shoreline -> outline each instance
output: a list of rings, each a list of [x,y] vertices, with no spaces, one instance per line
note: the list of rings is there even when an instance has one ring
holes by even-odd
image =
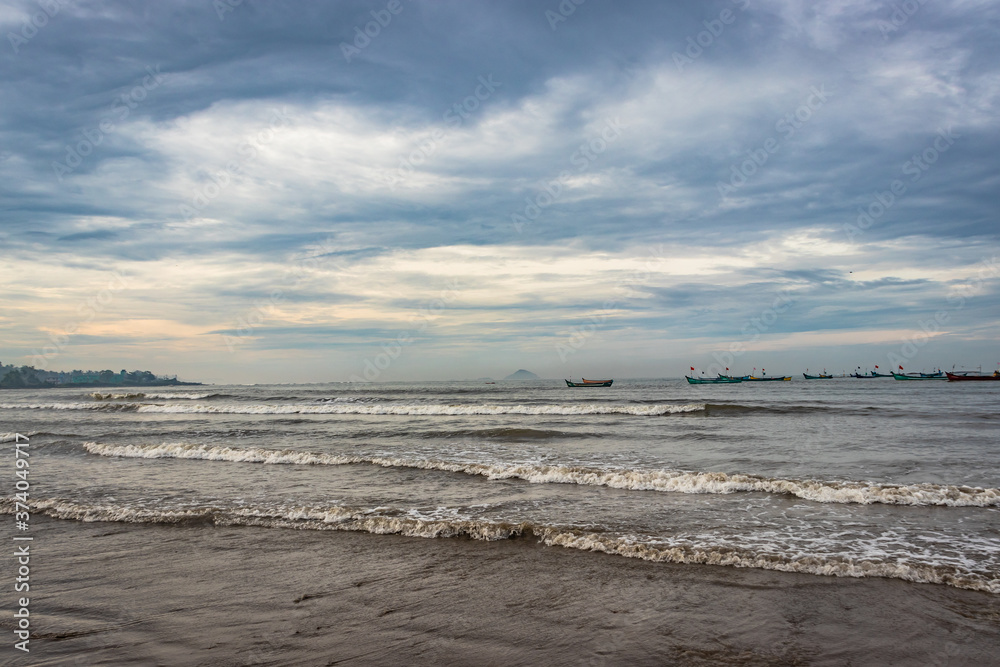
[[[338,664],[607,664],[774,665],[833,664],[988,664],[1000,649],[1000,597],[985,593],[885,579],[852,579],[703,565],[655,563],[605,554],[548,547],[528,539],[485,542],[459,538],[431,539],[377,534],[240,527],[178,526],[67,521],[38,516],[34,521],[32,660],[60,664]],[[4,613],[2,625],[10,628],[11,615]]]

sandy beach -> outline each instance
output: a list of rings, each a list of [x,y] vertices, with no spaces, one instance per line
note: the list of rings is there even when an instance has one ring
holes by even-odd
[[[38,518],[32,609],[35,630],[29,662],[8,649],[5,664],[70,665],[389,665],[398,664],[581,665],[622,664],[739,665],[993,665],[1000,645],[1000,600],[990,594],[892,580],[835,578],[710,566],[673,565],[542,546],[530,537],[496,542],[234,527],[173,526],[61,521]],[[5,612],[3,626],[10,628],[11,615]]]

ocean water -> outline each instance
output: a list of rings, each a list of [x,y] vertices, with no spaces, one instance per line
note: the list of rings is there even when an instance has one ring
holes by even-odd
[[[69,523],[181,524],[202,531],[253,525],[292,543],[304,531],[327,531],[330,541],[341,531],[451,539],[457,551],[463,538],[490,541],[520,538],[563,550],[600,552],[623,558],[850,578],[875,577],[1000,594],[1000,387],[995,384],[837,379],[693,387],[679,380],[617,380],[612,388],[568,388],[555,381],[497,383],[463,382],[246,386],[194,386],[156,389],[3,391],[0,398],[5,443],[19,433],[31,437],[32,513]],[[1,500],[4,513],[14,513],[12,490]]]

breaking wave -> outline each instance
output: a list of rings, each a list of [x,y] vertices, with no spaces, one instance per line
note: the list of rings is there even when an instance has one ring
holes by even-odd
[[[80,434],[74,433],[66,433],[39,431],[31,431],[24,433],[0,433],[0,443],[11,442],[18,440],[25,442],[27,438],[44,437],[73,438],[80,437]],[[32,442],[33,447],[39,443]],[[21,438],[16,437],[20,434]]]
[[[141,399],[166,400],[175,399],[198,400],[220,396],[220,394],[208,393],[176,392],[153,393],[147,392],[123,393],[106,393],[94,392],[89,395],[95,400],[137,400]]]
[[[859,556],[850,554],[810,553],[797,548],[784,553],[773,548],[745,548],[734,543],[715,544],[699,541],[694,537],[659,538],[603,532],[596,528],[583,528],[463,517],[454,513],[450,516],[426,516],[415,510],[395,510],[391,508],[313,507],[255,507],[225,508],[208,506],[169,510],[108,504],[88,505],[61,499],[45,499],[32,502],[34,511],[56,519],[90,522],[115,522],[139,524],[246,526],[308,530],[339,530],[429,538],[461,537],[487,541],[533,537],[545,545],[599,552],[656,562],[714,565],[842,577],[877,577],[946,585],[996,594],[1000,592],[1000,579],[973,571],[953,563],[922,562],[911,558],[904,562],[886,557]],[[16,506],[12,498],[1,498],[0,513],[13,514]]]
[[[821,503],[914,505],[928,506],[977,507],[1000,506],[1000,489],[925,483],[905,485],[866,482],[783,479],[736,473],[632,469],[532,463],[487,463],[404,458],[385,456],[352,456],[257,448],[238,448],[176,443],[156,445],[113,445],[88,442],[83,445],[88,452],[103,456],[141,458],[166,458],[295,465],[336,465],[363,464],[455,472],[495,479],[520,479],[533,483],[564,483],[640,491],[675,492],[693,494],[728,494],[740,492],[757,492],[789,495]]]
[[[134,403],[101,402],[87,403],[67,403],[33,404],[10,404],[6,403],[0,404],[0,409],[50,410],[87,411],[118,412],[135,412],[144,404]]]
[[[10,432],[0,433],[0,443],[19,441],[32,437],[39,434],[36,430],[35,432],[21,433]]]
[[[640,416],[655,416],[702,411],[706,408],[704,404],[685,404],[681,405],[659,404],[648,405],[578,404],[507,405],[497,404],[460,405],[435,404],[413,405],[384,405],[380,404],[330,403],[315,405],[272,405],[250,404],[192,405],[176,404],[164,405],[133,403],[63,403],[41,404],[0,404],[0,409],[79,410],[131,411],[144,413],[211,414],[348,414],[371,415],[514,415],[603,415],[616,414]]]

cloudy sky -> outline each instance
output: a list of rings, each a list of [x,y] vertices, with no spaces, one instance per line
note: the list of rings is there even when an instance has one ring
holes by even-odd
[[[163,3],[11,0],[0,5],[0,361],[49,368],[138,368],[209,382],[450,379],[500,377],[524,367],[546,377],[663,377],[722,366],[790,373],[902,364],[909,370],[999,363],[1000,263],[998,208],[1000,189],[1000,5],[972,0],[917,2],[752,0],[675,3],[597,0],[518,2],[277,2],[226,0]]]

